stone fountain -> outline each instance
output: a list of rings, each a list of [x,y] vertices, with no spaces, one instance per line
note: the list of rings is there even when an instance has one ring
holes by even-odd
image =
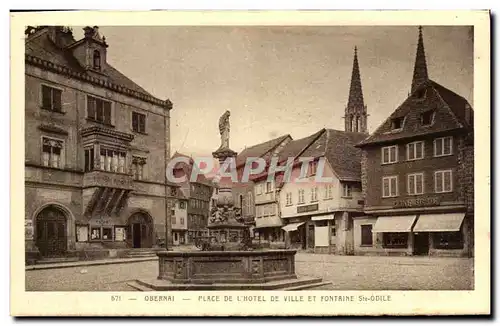
[[[215,205],[210,213],[208,244],[198,251],[162,251],[157,253],[158,257],[159,270],[157,279],[151,280],[139,280],[129,283],[130,286],[143,291],[202,290],[296,290],[307,289],[325,285],[330,282],[323,282],[321,278],[303,277],[298,277],[295,272],[295,250],[252,250],[249,228],[243,223],[240,208],[235,207],[232,192],[232,180],[228,177],[223,178],[219,175],[215,178],[219,190]],[[216,151],[212,153],[214,158],[219,160],[221,166],[225,163],[236,158],[237,153],[229,148],[229,122],[230,112],[226,111],[219,119],[219,129],[221,137],[221,145]]]

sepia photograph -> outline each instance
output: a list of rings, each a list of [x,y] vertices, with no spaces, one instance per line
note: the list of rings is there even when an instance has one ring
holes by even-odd
[[[411,21],[407,24],[278,24],[110,24],[89,15],[70,24],[25,19],[23,35],[15,35],[22,44],[23,89],[17,89],[24,104],[23,128],[17,131],[24,141],[22,180],[11,179],[23,187],[19,210],[24,213],[24,247],[12,247],[21,265],[17,279],[23,278],[25,293],[88,292],[107,295],[108,301],[180,302],[226,304],[222,301],[245,303],[275,301],[298,303],[315,301],[320,306],[345,303],[395,304],[394,291],[429,291],[426,296],[477,291],[478,250],[489,254],[489,248],[478,248],[478,234],[489,237],[489,215],[476,213],[478,190],[490,196],[483,178],[478,189],[478,146],[489,153],[489,138],[477,138],[478,119],[489,117],[489,105],[477,107],[477,28],[474,23],[443,24]],[[206,291],[192,297],[176,297],[192,291]],[[305,295],[314,290],[314,300]],[[489,22],[486,10],[481,17]]]

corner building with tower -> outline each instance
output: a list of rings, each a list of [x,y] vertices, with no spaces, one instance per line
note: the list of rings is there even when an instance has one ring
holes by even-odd
[[[173,105],[170,101],[157,99],[117,70],[107,60],[108,45],[104,36],[100,35],[98,27],[85,27],[83,38],[75,40],[72,29],[56,26],[27,27],[26,33],[25,72],[25,242],[27,261],[58,257],[101,258],[120,255],[132,248],[153,248],[164,242],[170,232],[169,214],[175,197],[164,177],[170,152],[170,111]]]

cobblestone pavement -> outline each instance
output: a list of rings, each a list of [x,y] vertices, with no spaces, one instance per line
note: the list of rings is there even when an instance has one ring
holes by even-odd
[[[296,271],[299,276],[311,276],[320,277],[333,283],[320,289],[341,290],[465,290],[473,288],[473,259],[461,258],[398,257],[358,256],[338,256],[298,253],[296,257]],[[26,271],[26,290],[31,291],[134,291],[125,282],[140,278],[147,279],[156,278],[158,269],[156,261],[130,263]]]

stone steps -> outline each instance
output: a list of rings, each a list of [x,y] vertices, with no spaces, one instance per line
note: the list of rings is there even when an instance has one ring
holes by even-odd
[[[35,261],[37,265],[46,264],[63,263],[70,262],[77,262],[79,261],[78,257],[55,257],[51,258],[43,258],[39,260]]]
[[[148,257],[156,257],[156,251],[149,248],[139,248],[128,251],[125,256],[125,257],[129,258]]]
[[[287,280],[273,281],[262,283],[239,283],[235,284],[229,283],[197,284],[182,284],[172,283],[168,281],[155,279],[153,280],[137,280],[126,283],[130,286],[140,291],[181,291],[185,290],[194,291],[217,290],[297,290],[301,290],[319,287],[331,284],[331,282],[324,282],[321,278],[305,277],[298,277],[300,278]]]

